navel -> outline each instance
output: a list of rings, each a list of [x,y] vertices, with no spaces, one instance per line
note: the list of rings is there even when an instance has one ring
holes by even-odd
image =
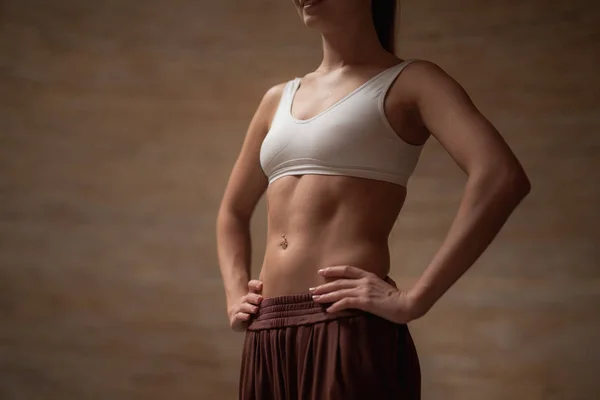
[[[282,238],[283,238],[282,242],[279,244],[282,248],[284,251],[288,246],[288,242],[285,236],[287,235],[283,234],[282,233]]]

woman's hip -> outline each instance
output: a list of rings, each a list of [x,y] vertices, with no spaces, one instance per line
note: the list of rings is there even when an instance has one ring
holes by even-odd
[[[419,399],[415,395],[420,392],[420,368],[415,346],[406,324],[396,324],[369,313],[357,310],[347,310],[337,313],[327,313],[324,305],[313,302],[309,293],[264,299],[257,314],[250,324],[246,333],[242,361],[240,393],[247,393],[240,398],[258,398],[246,394],[266,391],[280,394],[282,399],[310,399],[315,398],[346,399],[365,398],[379,392],[384,393],[383,399],[393,395],[397,398]],[[397,397],[403,393],[413,394],[408,397]]]

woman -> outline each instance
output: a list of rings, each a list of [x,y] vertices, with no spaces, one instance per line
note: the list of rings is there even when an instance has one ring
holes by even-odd
[[[421,60],[401,60],[394,55],[396,2],[391,0],[292,0],[305,25],[322,33],[323,59],[316,71],[273,87],[266,92],[252,120],[224,194],[217,221],[218,256],[226,292],[228,314],[232,329],[246,332],[240,380],[240,399],[420,399],[420,369],[417,355],[406,323],[423,316],[478,258],[531,187],[523,169],[498,132],[476,108],[459,84],[435,64]],[[415,167],[423,146],[430,135],[436,138],[468,176],[464,196],[446,239],[412,289],[400,290],[387,275],[390,269],[387,239],[405,199],[407,182]],[[255,207],[265,190],[268,214],[267,246],[259,280],[250,280],[251,241],[248,227]]]

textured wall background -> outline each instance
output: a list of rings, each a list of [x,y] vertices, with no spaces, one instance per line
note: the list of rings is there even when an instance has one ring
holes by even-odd
[[[289,1],[97,0],[3,0],[0,15],[0,400],[66,399],[235,399],[242,336],[228,330],[215,246],[214,221],[222,192],[253,112],[267,87],[315,69],[321,54],[319,37],[304,28]],[[407,0],[403,2],[400,56],[434,60],[459,80],[504,135],[529,172],[534,189],[483,258],[424,318],[410,324],[422,361],[424,399],[595,400],[600,390],[600,274],[598,250],[600,142],[599,79],[600,6],[594,1],[475,1]],[[437,143],[430,141],[409,188],[409,200],[391,236],[393,277],[406,287],[416,279],[443,238],[460,200],[464,177]],[[257,275],[264,247],[265,211],[262,201],[253,220],[254,270]]]

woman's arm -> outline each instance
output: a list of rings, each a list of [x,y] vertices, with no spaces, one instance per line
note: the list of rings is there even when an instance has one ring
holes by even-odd
[[[321,303],[332,303],[326,310],[334,312],[349,308],[357,308],[380,316],[396,323],[404,323],[423,316],[446,291],[468,270],[487,247],[499,231],[511,213],[530,190],[530,184],[520,164],[501,136],[491,124],[476,108],[460,85],[436,65],[425,61],[419,61],[411,64],[404,73],[403,93],[411,98],[419,111],[422,122],[429,132],[438,140],[468,177],[465,191],[457,214],[443,243],[422,275],[410,291],[402,291],[371,273],[349,265],[327,267],[319,271],[322,276],[335,280],[310,289],[314,300]]]
[[[216,224],[216,228],[218,259],[225,289],[228,313],[237,304],[242,297],[248,293],[248,284],[250,280],[251,266],[251,252],[250,219],[260,198],[268,187],[268,182],[260,165],[260,148],[266,134],[282,93],[284,84],[280,84],[269,89],[263,97],[251,121],[239,155],[235,163],[229,178],[218,213]]]
[[[439,67],[430,62],[418,61],[412,68],[411,92],[417,105],[422,121],[433,137],[437,139],[468,177],[464,193],[456,216],[443,243],[422,275],[407,295],[412,299],[417,317],[425,314],[434,304],[473,264],[489,245],[513,211],[530,190],[530,183],[520,163],[496,129],[478,110],[462,87]]]

